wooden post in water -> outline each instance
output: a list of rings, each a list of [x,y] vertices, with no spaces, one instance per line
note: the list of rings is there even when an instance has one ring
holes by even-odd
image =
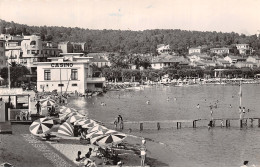
[[[258,127],[260,127],[260,119],[258,119]]]
[[[196,120],[194,120],[193,123],[193,128],[196,128]]]
[[[227,119],[226,122],[226,127],[230,127],[230,120]]]
[[[140,123],[140,131],[143,131],[143,123]]]
[[[181,122],[177,122],[177,129],[180,129],[181,127]]]
[[[212,120],[212,127],[215,127],[215,120]]]
[[[243,126],[243,121],[244,120],[240,119],[240,128],[244,127]]]
[[[157,122],[157,129],[160,130],[160,124],[161,123]]]

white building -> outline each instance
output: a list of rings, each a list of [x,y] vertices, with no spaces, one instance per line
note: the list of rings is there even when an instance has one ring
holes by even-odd
[[[236,46],[239,52],[239,54],[251,54],[252,52],[252,48],[248,46],[250,45],[248,44],[236,44]]]
[[[229,48],[211,48],[210,51],[211,53],[215,53],[219,55],[225,54],[229,54]]]
[[[52,62],[40,62],[36,63],[37,67],[37,90],[41,92],[44,91],[51,91],[56,90],[59,92],[74,92],[76,91],[83,94],[87,91],[102,91],[105,83],[105,77],[99,77],[93,78],[92,75],[93,71],[91,66],[92,62],[92,57],[84,57],[83,53],[65,53],[60,55],[64,57],[57,57],[49,58]]]
[[[157,45],[157,51],[159,54],[166,53],[167,54],[171,52],[170,46],[169,45],[161,44],[159,45]]]
[[[189,48],[189,54],[196,53],[201,53],[201,47],[198,47],[194,48]]]

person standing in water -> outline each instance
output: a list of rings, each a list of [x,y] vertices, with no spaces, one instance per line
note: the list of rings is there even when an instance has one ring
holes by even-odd
[[[115,118],[114,123],[114,128],[117,129],[118,120],[119,119]]]
[[[118,122],[120,130],[124,129],[123,128],[123,119],[121,115],[118,115]]]
[[[210,107],[211,119],[212,121],[213,119],[213,109],[211,105]]]
[[[243,118],[243,115],[241,106],[239,106],[239,108],[240,120],[244,119]]]

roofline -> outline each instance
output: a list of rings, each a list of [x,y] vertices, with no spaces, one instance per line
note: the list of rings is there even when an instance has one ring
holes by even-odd
[[[60,53],[60,55],[72,55],[83,54],[85,53]]]
[[[36,62],[32,64],[36,65],[47,64],[59,63],[57,64],[62,63],[67,63],[80,64],[87,64],[85,63],[89,64],[91,62],[85,62],[71,61],[67,61],[63,62]]]

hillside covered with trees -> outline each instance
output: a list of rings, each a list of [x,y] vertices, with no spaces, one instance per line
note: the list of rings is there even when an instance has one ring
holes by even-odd
[[[63,41],[86,42],[88,46],[88,52],[114,52],[137,53],[156,53],[156,48],[158,44],[169,44],[173,51],[181,55],[187,54],[189,47],[195,47],[205,45],[207,50],[214,47],[220,47],[231,46],[232,44],[245,43],[249,44],[255,50],[255,54],[260,54],[260,41],[256,35],[248,36],[232,32],[233,33],[212,32],[190,31],[175,29],[161,29],[138,31],[134,31],[126,30],[128,31],[114,30],[94,30],[79,28],[48,26],[31,26],[0,20],[0,33],[7,33],[13,35],[22,35],[39,34],[44,41],[49,41],[58,42]]]

